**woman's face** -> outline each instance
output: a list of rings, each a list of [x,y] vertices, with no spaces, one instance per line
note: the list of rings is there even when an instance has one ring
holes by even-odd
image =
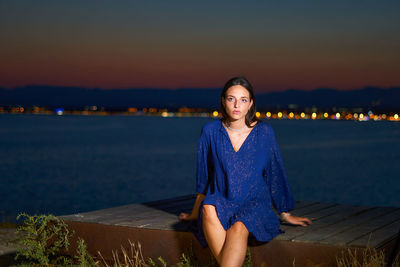
[[[238,120],[245,119],[246,115],[253,103],[250,97],[249,93],[247,89],[240,85],[234,85],[229,88],[226,92],[225,96],[222,100],[225,110],[227,114],[231,120]]]

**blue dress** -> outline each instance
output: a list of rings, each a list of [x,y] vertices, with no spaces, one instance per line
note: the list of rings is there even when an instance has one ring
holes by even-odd
[[[279,228],[280,222],[272,207],[274,207],[279,214],[293,209],[294,203],[293,198],[284,169],[283,163],[273,130],[269,124],[259,121],[253,128],[238,151],[234,150],[228,134],[221,120],[215,120],[203,126],[199,143],[196,176],[196,192],[206,195],[200,208],[199,220],[197,220],[197,230],[195,234],[202,246],[207,246],[202,227],[202,207],[206,204],[216,206],[217,215],[224,229],[228,230],[235,222],[240,221],[245,225],[250,233],[256,240],[265,242],[269,241],[282,232]]]

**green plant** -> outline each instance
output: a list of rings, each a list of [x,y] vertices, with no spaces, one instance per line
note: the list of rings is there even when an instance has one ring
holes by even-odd
[[[17,220],[23,219],[23,223],[17,227],[17,239],[14,241],[20,246],[17,251],[15,259],[22,261],[23,265],[33,265],[37,264],[41,266],[60,265],[65,265],[72,264],[69,258],[57,254],[61,250],[68,250],[69,244],[70,246],[69,240],[72,235],[68,229],[67,225],[63,221],[52,215],[35,215],[31,216],[25,213],[18,215]]]
[[[247,249],[246,257],[244,262],[243,267],[251,267],[253,266],[251,257],[250,248]]]
[[[53,215],[30,215],[23,213],[17,216],[17,220],[22,222],[17,228],[17,237],[15,241],[19,246],[15,259],[19,264],[19,266],[77,266],[82,267],[99,266],[128,267],[171,266],[162,257],[158,257],[156,262],[152,259],[144,260],[140,243],[135,244],[129,241],[130,245],[129,252],[121,246],[122,257],[120,260],[120,253],[112,250],[113,259],[114,263],[110,266],[98,251],[98,253],[103,262],[95,261],[92,256],[88,253],[84,240],[78,238],[77,244],[77,248],[74,258],[68,255],[70,240],[74,233],[68,230],[68,226],[63,220]],[[213,256],[208,263],[200,263],[194,253],[192,243],[186,252],[182,254],[181,261],[176,264],[176,267],[183,267],[218,266]],[[252,266],[250,251],[248,248],[244,265],[247,267]]]
[[[88,252],[87,249],[87,247],[83,239],[80,238],[79,237],[77,242],[78,244],[75,258],[77,263],[76,262],[76,266],[83,267],[95,266],[96,264],[94,260]]]
[[[53,215],[30,215],[23,213],[18,215],[17,220],[22,222],[17,228],[17,237],[14,241],[19,247],[16,254],[15,259],[19,264],[19,266],[79,266],[83,267],[90,266],[95,266],[94,260],[88,253],[84,241],[79,239],[75,258],[65,254],[69,251],[70,242],[73,232],[70,232],[66,223],[59,218]]]
[[[166,262],[162,257],[159,257],[157,258],[159,262],[160,262],[162,267],[167,267],[167,263]],[[148,261],[150,265],[150,266],[157,267],[158,265],[150,258],[149,257],[149,261]]]

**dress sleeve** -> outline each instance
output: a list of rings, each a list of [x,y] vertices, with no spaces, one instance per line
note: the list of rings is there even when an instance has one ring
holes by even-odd
[[[270,190],[270,192],[273,204],[278,213],[286,212],[294,208],[294,203],[293,196],[291,191],[286,173],[284,167],[283,162],[277,142],[272,128],[270,128],[271,132],[271,156],[269,164],[267,167],[267,178]]]
[[[208,164],[209,142],[205,131],[203,126],[200,139],[198,143],[197,165],[196,166],[196,192],[203,194],[206,194],[209,182],[208,175],[209,171],[208,170]]]

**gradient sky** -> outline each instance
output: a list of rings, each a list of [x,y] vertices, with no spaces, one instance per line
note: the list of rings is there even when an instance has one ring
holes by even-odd
[[[238,75],[246,75],[254,85],[256,92],[280,91],[291,88],[309,90],[321,87],[337,88],[343,90],[374,86],[385,87],[400,86],[400,1],[339,0],[333,1],[251,1],[108,1],[0,0],[0,86],[9,88],[27,85],[79,86],[93,88],[130,88],[141,87],[164,88],[201,87],[221,87],[228,78]]]

